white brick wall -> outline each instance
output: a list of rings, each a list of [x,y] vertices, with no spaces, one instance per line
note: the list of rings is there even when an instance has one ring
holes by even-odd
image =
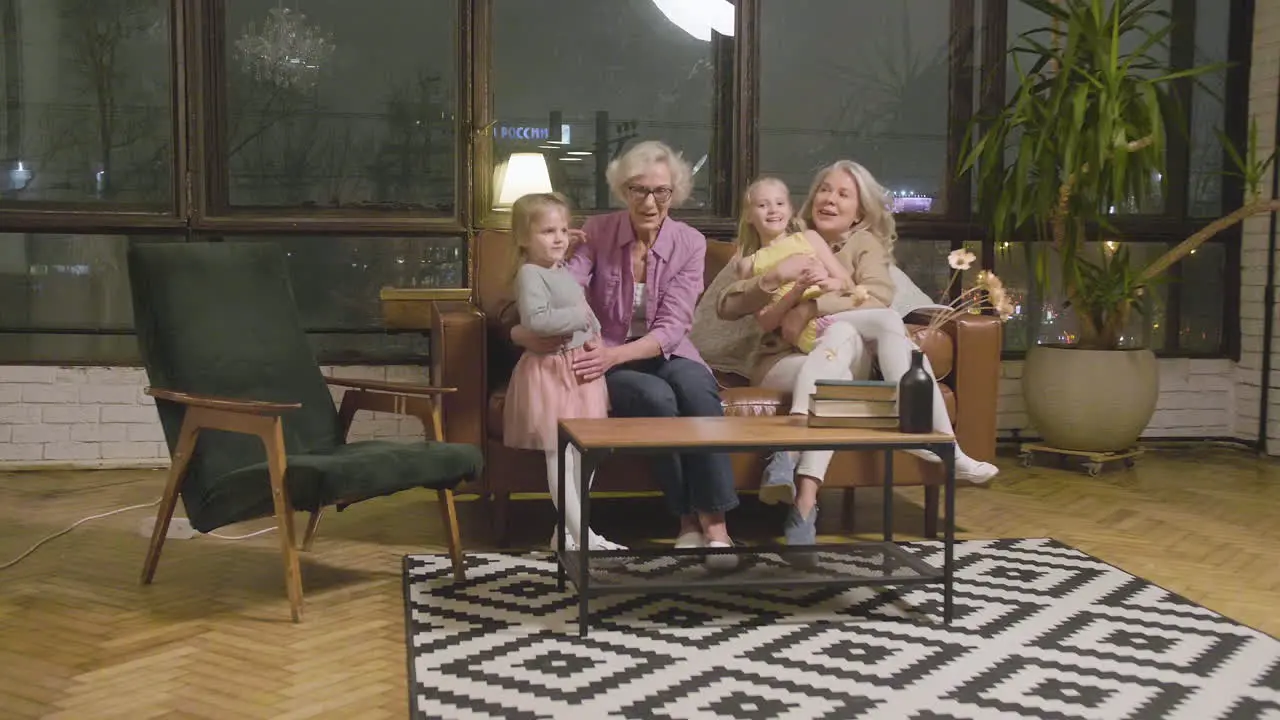
[[[169,461],[152,399],[144,395],[145,373],[137,368],[68,368],[0,366],[0,469],[61,465],[92,467],[164,466]],[[1228,360],[1161,360],[1161,397],[1147,435],[1153,437],[1185,436],[1191,437],[1232,435],[1232,412],[1237,400],[1236,374],[1246,374]],[[998,426],[1003,436],[1014,429],[1035,433],[1026,416],[1021,391],[1022,362],[1010,361],[1003,364],[1000,392]],[[362,413],[353,425],[352,438],[418,439],[423,431],[420,421],[379,413]],[[425,370],[417,366],[368,367],[342,366],[323,368],[326,374],[357,379],[426,382]],[[1257,390],[1255,382],[1252,399],[1256,419]],[[1274,424],[1280,432],[1280,411]],[[335,400],[341,397],[341,390],[334,389]]]
[[[1233,433],[1241,438],[1257,439],[1260,412],[1263,323],[1267,312],[1263,299],[1265,281],[1270,218],[1265,214],[1244,221],[1242,240],[1241,303],[1241,359],[1236,372],[1235,404],[1232,415]],[[1258,125],[1259,156],[1264,157],[1274,149],[1277,99],[1277,82],[1280,77],[1280,0],[1256,0],[1250,78],[1249,112]],[[1280,362],[1274,343],[1267,350],[1272,356],[1268,415],[1267,454],[1280,454]],[[1270,173],[1266,173],[1262,192],[1264,197],[1271,197]],[[1280,331],[1280,321],[1274,326]]]
[[[1236,404],[1235,363],[1228,360],[1161,359],[1159,363],[1160,375],[1160,393],[1156,411],[1143,437],[1228,437],[1233,435],[1232,414]],[[1007,437],[1013,429],[1032,436],[1036,432],[1026,413],[1022,390],[1022,361],[1007,361],[1003,363],[998,406],[998,428],[1001,437]]]
[[[147,378],[141,369],[116,367],[67,368],[20,366],[0,366],[0,469],[63,465],[83,467],[143,467],[168,465],[168,452],[152,399],[143,393]],[[352,428],[352,439],[421,439],[423,431],[420,421],[379,413],[360,413]],[[366,367],[324,367],[324,373],[340,377],[424,383],[427,379],[425,369],[417,366]],[[335,401],[341,397],[342,390],[334,389]]]

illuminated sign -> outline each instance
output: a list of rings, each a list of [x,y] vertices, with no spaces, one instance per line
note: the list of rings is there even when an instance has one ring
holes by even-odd
[[[548,140],[550,136],[549,128],[543,127],[515,126],[495,126],[494,131],[495,137],[502,139],[525,140]]]
[[[549,128],[532,126],[512,126],[500,125],[493,128],[494,137],[499,139],[508,140],[549,141],[551,136]],[[570,124],[561,124],[561,143],[567,145],[570,141]]]

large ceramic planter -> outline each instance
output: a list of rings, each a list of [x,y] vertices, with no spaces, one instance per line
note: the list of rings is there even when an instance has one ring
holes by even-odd
[[[1117,451],[1132,448],[1151,419],[1158,399],[1159,377],[1156,358],[1150,350],[1084,350],[1061,346],[1039,345],[1028,350],[1023,373],[1023,392],[1029,419],[1046,445],[1060,449],[1097,452]]]

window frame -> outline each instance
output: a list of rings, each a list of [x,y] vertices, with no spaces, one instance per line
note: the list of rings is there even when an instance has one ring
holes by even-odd
[[[476,233],[509,225],[509,215],[491,211],[493,158],[491,92],[493,0],[455,0],[455,209],[449,217],[408,211],[229,208],[217,184],[226,182],[221,129],[225,121],[224,14],[228,0],[169,0],[171,55],[173,197],[170,208],[150,212],[108,206],[0,207],[0,224],[7,232],[142,234],[184,234],[188,241],[201,241],[210,235],[413,236],[455,235],[465,238],[467,250],[466,288],[474,287],[474,241]],[[973,212],[971,178],[955,174],[969,118],[1001,107],[1004,98],[1008,3],[1015,0],[950,0],[950,21],[945,208],[941,214],[900,214],[898,225],[903,240],[948,241],[954,250],[969,242],[981,244],[981,267],[997,270],[994,241]],[[735,37],[712,39],[715,67],[711,149],[708,165],[713,178],[711,212],[674,212],[675,216],[714,238],[727,240],[733,237],[743,189],[759,169],[760,21],[763,3],[783,0],[731,0],[736,4]],[[1190,147],[1177,133],[1169,133],[1170,189],[1163,214],[1125,218],[1119,224],[1130,242],[1165,242],[1184,239],[1208,220],[1187,216]],[[1240,357],[1240,225],[1210,241],[1225,245],[1222,349],[1215,353],[1163,352],[1162,357]],[[1229,0],[1230,12],[1225,97],[1242,97],[1248,90],[1255,0]],[[1183,23],[1170,39],[1171,59],[1176,68],[1190,63],[1194,47],[1194,25]],[[1248,108],[1240,103],[1225,103],[1224,130],[1238,143],[1247,135]],[[1236,177],[1222,179],[1222,207],[1236,207],[1245,189]],[[1175,17],[1194,19],[1196,0],[1171,0]],[[1189,124],[1193,103],[1183,102],[1182,109]],[[1189,82],[1174,89],[1189,96]],[[85,328],[85,335],[115,332]]]

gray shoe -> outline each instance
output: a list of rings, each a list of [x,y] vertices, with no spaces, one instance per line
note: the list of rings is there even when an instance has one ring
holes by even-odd
[[[773,505],[778,503],[793,504],[796,493],[794,482],[794,475],[797,463],[797,459],[794,453],[782,451],[774,453],[765,469],[758,493],[758,498],[763,504]]]
[[[812,545],[816,544],[816,526],[818,511],[816,506],[812,509],[807,517],[802,517],[797,509],[793,506],[788,513],[784,526],[784,535],[787,545],[792,546]]]
[[[807,517],[801,517],[797,509],[793,506],[788,513],[784,526],[784,535],[787,545],[793,547],[811,546],[816,544],[816,526],[818,511],[816,506],[812,509]],[[796,566],[806,568],[813,567],[817,561],[817,555],[813,552],[801,552],[797,553],[789,553],[783,556],[785,560]]]

